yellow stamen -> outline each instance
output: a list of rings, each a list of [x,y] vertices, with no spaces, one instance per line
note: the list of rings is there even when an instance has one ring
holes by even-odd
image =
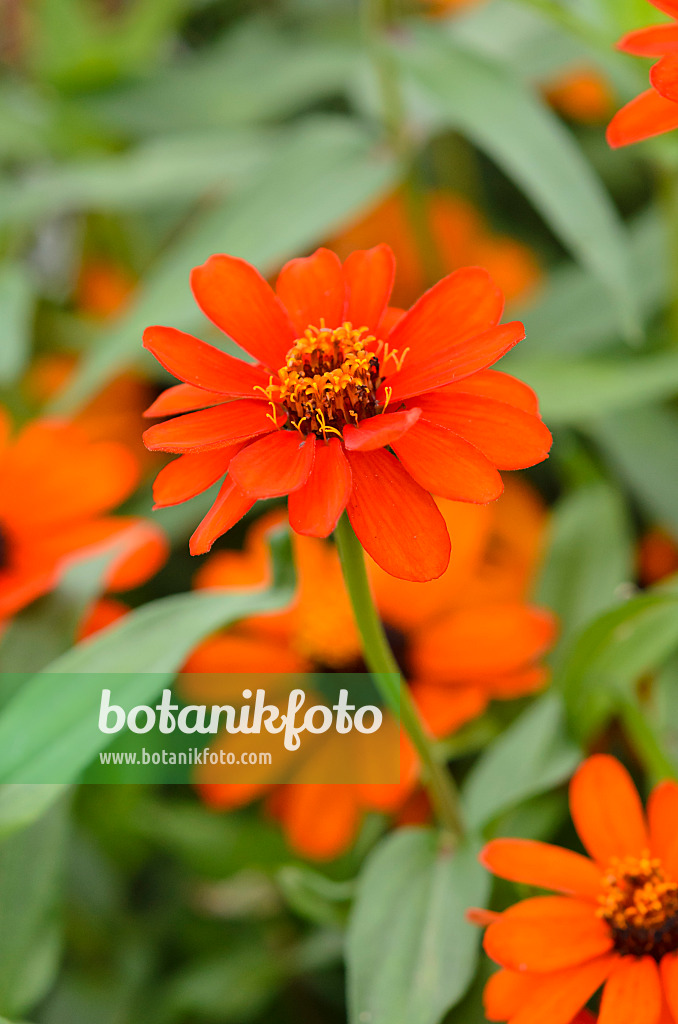
[[[613,858],[605,876],[603,892],[599,899],[600,904],[597,915],[609,925],[615,940],[615,947],[619,953],[638,956],[649,955],[659,959],[666,953],[678,949],[678,884],[667,879],[661,861],[650,856],[649,851],[644,851],[640,857]]]

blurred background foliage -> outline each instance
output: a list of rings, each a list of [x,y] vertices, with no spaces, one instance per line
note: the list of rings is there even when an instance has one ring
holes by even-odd
[[[293,585],[289,548],[278,542],[275,578],[267,591],[210,598],[194,591],[186,539],[208,498],[153,514],[170,538],[173,556],[158,576],[125,596],[133,610],[116,632],[72,646],[81,613],[105,589],[102,559],[90,559],[4,628],[0,670],[38,672],[18,698],[7,674],[0,685],[0,835],[0,1014],[38,1024],[268,1024],[333,1024],[475,1024],[483,1019],[478,992],[477,937],[463,919],[466,905],[487,903],[489,882],[473,856],[481,834],[570,839],[563,787],[584,749],[597,743],[634,757],[650,780],[678,770],[677,690],[678,610],[671,536],[678,536],[678,191],[678,144],[672,136],[613,155],[602,131],[609,113],[643,87],[644,69],[612,50],[618,35],[656,15],[644,0],[490,0],[474,3],[313,0],[3,0],[0,10],[0,318],[0,399],[19,424],[43,413],[87,421],[92,402],[109,392],[109,413],[119,413],[131,391],[114,391],[123,372],[142,393],[136,409],[170,380],[140,348],[141,331],[149,323],[168,323],[217,341],[192,302],[187,272],[216,250],[243,256],[271,276],[285,260],[339,236],[395,190],[404,197],[428,285],[444,270],[424,209],[429,195],[454,192],[481,210],[488,230],[528,246],[538,268],[528,294],[514,296],[510,313],[525,320],[528,337],[504,367],[534,386],[556,441],[551,459],[529,475],[553,509],[535,598],[560,616],[560,640],[552,656],[553,682],[546,695],[496,708],[449,740],[446,753],[460,782],[471,837],[453,858],[426,829],[387,831],[384,817],[369,815],[351,852],[319,867],[290,850],[276,825],[251,807],[224,815],[209,814],[188,787],[12,786],[11,734],[30,730],[38,749],[53,749],[65,729],[78,736],[77,674],[107,670],[172,675],[198,641],[222,624],[289,602]],[[148,517],[155,460],[146,461],[144,480],[123,511]],[[659,569],[638,572],[639,543],[661,526]],[[65,673],[59,700],[49,700],[39,670]],[[75,782],[88,758],[75,745],[70,776]],[[496,906],[509,902],[509,885],[495,891]],[[245,528],[218,546],[238,545]]]

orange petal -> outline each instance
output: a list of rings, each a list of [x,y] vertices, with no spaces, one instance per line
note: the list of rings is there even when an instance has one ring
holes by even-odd
[[[155,508],[171,506],[189,500],[209,488],[227,472],[231,458],[243,447],[239,442],[234,445],[212,451],[183,455],[171,462],[160,471],[154,482],[153,489]]]
[[[600,868],[591,860],[575,852],[540,842],[523,839],[497,839],[488,843],[481,853],[480,860],[488,870],[505,879],[596,901],[601,893],[603,878]]]
[[[545,977],[541,984],[535,985],[531,994],[527,994],[522,1005],[511,1019],[509,1024],[569,1024],[581,1009],[604,982],[617,962],[617,958],[613,956],[604,956],[585,964],[554,973]]]
[[[225,480],[213,505],[190,538],[189,547],[192,555],[204,554],[210,550],[215,540],[225,533],[248,512],[256,500],[242,494],[229,476]]]
[[[678,954],[672,953],[664,956],[660,963],[661,979],[665,997],[669,1009],[673,1017],[678,1019]]]
[[[310,257],[294,259],[285,264],[277,279],[276,292],[299,336],[310,326],[320,327],[323,320],[326,327],[335,329],[345,321],[346,289],[341,262],[336,254],[325,248],[319,248]]]
[[[662,995],[659,974],[656,962],[650,956],[640,958],[628,957],[620,958],[610,975],[603,991],[598,1020],[599,1024],[658,1024],[662,1003]]]
[[[230,466],[230,475],[242,493],[252,498],[271,498],[288,494],[302,487],[307,481],[312,469],[315,455],[315,434],[310,434],[305,437],[295,430],[289,431],[282,430],[271,433],[242,449],[233,459]]]
[[[345,425],[343,432],[344,443],[347,449],[355,451],[369,451],[388,446],[403,436],[417,421],[422,413],[416,408],[390,413],[381,414],[362,421],[359,426]]]
[[[306,856],[320,860],[334,859],[342,853],[352,844],[357,831],[360,815],[354,792],[355,787],[348,785],[332,785],[329,799],[327,784],[300,784],[290,786],[286,792],[283,822],[286,835],[292,847]]]
[[[255,268],[244,260],[224,254],[212,255],[202,266],[194,269],[191,274],[191,285],[195,298],[205,315],[244,349],[267,367],[275,371],[284,365],[287,352],[295,340],[296,332],[284,308],[269,285]]]
[[[388,344],[400,352],[410,349],[405,362],[410,368],[433,361],[449,348],[482,334],[499,323],[504,303],[501,292],[486,271],[477,267],[465,267],[448,275],[427,291],[412,307],[391,333]]]
[[[484,947],[488,955],[502,966],[515,970],[542,973],[556,971],[579,964],[608,952],[613,946],[612,934],[606,924],[596,916],[596,908],[589,902],[568,897],[546,896],[528,899],[511,907],[502,914],[499,920],[489,926],[484,936]]]
[[[454,395],[458,393],[474,394],[504,402],[533,415],[538,415],[539,408],[537,395],[528,385],[507,373],[487,369],[481,370],[457,383],[451,384],[431,394],[441,394]]]
[[[642,805],[632,779],[624,767],[613,756],[598,754],[587,759],[580,767],[573,778],[570,787],[570,809],[575,826],[582,842],[588,851],[602,867],[607,868],[612,857],[638,856],[650,846]]]
[[[672,780],[665,780],[657,785],[652,791],[648,800],[647,809],[652,853],[663,861],[665,869],[669,872],[670,877],[674,877],[672,868],[676,867],[676,845],[678,841],[678,783]],[[669,867],[669,860],[674,863]]]
[[[289,495],[288,505],[290,527],[298,534],[316,537],[327,537],[335,528],[340,517],[346,506],[351,489],[351,471],[339,439],[333,436],[326,442],[316,443],[314,464],[306,483],[298,490]]]
[[[678,128],[678,104],[660,95],[655,89],[651,88],[635,98],[619,110],[608,126],[606,136],[609,146],[617,148],[642,141]]]
[[[483,504],[495,500],[503,492],[503,482],[497,470],[485,456],[473,445],[452,431],[422,419],[402,437],[393,443],[393,448],[403,466],[422,487],[440,497]]]
[[[386,382],[392,389],[392,401],[395,402],[437,389],[470,376],[491,366],[525,337],[524,324],[514,321],[494,327],[481,334],[456,341],[450,341],[431,356],[430,360],[422,360],[418,363],[410,362],[409,353],[405,358],[402,369],[389,376]]]
[[[143,345],[172,375],[188,384],[211,391],[236,397],[252,397],[255,387],[266,387],[269,382],[269,374],[260,367],[253,366],[218,349],[186,333],[170,327],[152,326],[144,330]]]
[[[384,449],[368,453],[346,452],[352,472],[353,488],[347,507],[349,518],[361,544],[378,565],[393,576],[418,582],[439,578],[448,566],[450,554],[450,540],[444,520],[430,494],[420,487],[393,456]]]
[[[504,1022],[510,1019],[519,1011],[540,981],[533,975],[504,969],[500,969],[490,977],[485,986],[483,994],[483,1005],[486,1017],[490,1021]]]
[[[678,0],[650,0],[654,7],[667,14],[675,18],[678,18]]]
[[[442,682],[477,683],[481,685],[495,677],[502,677],[529,665],[549,648],[554,636],[553,616],[547,611],[515,603],[497,604],[458,609],[441,617],[421,632],[413,656],[416,676]]]
[[[180,384],[168,388],[160,394],[148,409],[143,414],[145,418],[157,418],[174,415],[206,408],[221,404],[228,400],[228,396],[221,395],[189,384]]]
[[[187,414],[150,427],[143,435],[144,444],[151,450],[159,450],[180,454],[212,450],[264,433],[269,433],[277,429],[270,419],[270,406],[265,400],[243,399],[230,402],[216,407]],[[285,421],[278,418],[278,428]]]
[[[232,631],[227,631],[212,637],[202,643],[192,652],[183,669],[182,688],[194,701],[216,703],[231,699],[230,694],[225,698],[223,692],[223,684],[220,678],[223,673],[229,673],[229,678],[238,673],[291,673],[309,671],[309,663],[292,650],[289,644],[271,639],[262,634],[246,635]],[[241,699],[241,687],[235,695],[235,699]],[[203,684],[198,686],[198,680],[204,680]]]
[[[356,328],[367,327],[372,334],[381,327],[384,332],[389,326],[382,323],[387,309],[395,278],[396,266],[394,254],[388,245],[382,244],[368,250],[358,250],[349,255],[344,264],[343,270],[348,290],[348,300],[346,319]]]
[[[482,714],[488,703],[487,695],[479,687],[467,686],[452,687],[431,685],[422,681],[411,683],[411,691],[422,718],[432,734],[437,737],[448,736],[464,724]]]
[[[629,32],[618,41],[617,46],[618,50],[641,57],[660,57],[672,52],[678,52],[678,24],[659,24]]]
[[[498,469],[511,470],[526,468],[547,459],[552,443],[552,438],[549,430],[539,418],[504,402],[470,394],[442,395],[438,392],[420,396],[413,400],[422,411],[422,418],[452,431],[473,445]]]
[[[650,82],[660,95],[674,103],[678,101],[678,56],[670,55],[663,58],[653,66],[650,72]]]

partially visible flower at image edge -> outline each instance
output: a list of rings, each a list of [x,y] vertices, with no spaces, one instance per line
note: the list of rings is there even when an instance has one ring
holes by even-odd
[[[31,421],[12,438],[10,418],[0,406],[0,475],[4,484],[0,496],[0,619],[7,618],[52,589],[74,560],[118,544],[120,548],[107,572],[106,588],[113,591],[126,590],[140,585],[160,568],[169,553],[166,538],[158,526],[138,517],[108,515],[132,493],[139,479],[138,462],[124,445],[113,442],[92,442],[77,426],[53,420]]]
[[[537,841],[499,838],[485,845],[480,861],[498,877],[562,894],[528,898],[498,914],[481,910],[475,920],[487,926],[484,942],[486,953],[503,968],[489,979],[485,991],[485,1012],[489,1020],[520,1024],[566,1024],[603,987],[598,1019],[601,1024],[674,1024],[678,1019],[678,782],[663,781],[651,792],[646,815],[628,771],[613,757],[600,753],[583,762],[570,786],[570,809],[575,826],[588,856]]]
[[[289,524],[300,534],[326,538],[334,529],[345,508],[361,545],[387,573],[405,579],[424,582],[441,576],[449,561],[450,537],[432,495],[483,504],[497,499],[504,487],[498,469],[520,469],[546,459],[552,436],[539,418],[535,393],[514,378],[487,369],[525,336],[521,322],[500,324],[504,298],[485,270],[476,267],[460,269],[439,281],[406,312],[388,307],[395,276],[395,260],[388,245],[354,253],[343,263],[327,248],[284,265],[274,291],[251,264],[229,255],[215,255],[191,273],[192,290],[204,314],[259,362],[249,364],[172,327],[149,327],[143,344],[182,383],[165,391],[147,412],[153,416],[181,414],[144,432],[146,446],[182,456],[159,473],[154,490],[156,508],[186,501],[227,475],[213,506],[190,538],[191,553],[203,554],[260,499],[289,495]]]
[[[618,41],[617,48],[623,52],[640,57],[661,58],[650,70],[650,88],[633,99],[616,113],[607,129],[607,141],[613,149],[634,143],[678,129],[678,0],[649,0],[656,8],[672,17],[673,21],[665,24],[657,24],[629,32]]]

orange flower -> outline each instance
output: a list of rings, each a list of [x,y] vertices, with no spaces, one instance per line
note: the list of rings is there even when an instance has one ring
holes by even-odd
[[[638,56],[662,58],[650,70],[651,88],[633,99],[616,114],[608,127],[607,136],[608,143],[615,148],[638,142],[677,129],[678,123],[678,0],[649,0],[655,7],[671,16],[673,21],[669,23],[654,25],[627,33],[617,44],[619,50]]]
[[[445,574],[426,588],[392,578],[371,561],[368,565],[380,613],[430,732],[440,738],[481,713],[491,699],[504,699],[535,691],[545,683],[545,671],[538,662],[553,640],[554,624],[551,615],[524,602],[539,555],[545,512],[531,489],[513,479],[496,505],[478,506],[442,501],[438,505],[455,540],[452,561]],[[285,612],[251,618],[203,643],[192,655],[185,670],[196,673],[243,672],[309,672],[313,670],[362,670],[361,650],[335,547],[321,539],[294,537],[299,577],[298,595],[293,606]],[[330,800],[326,786],[298,785],[274,787],[268,806],[281,820],[292,845],[311,857],[333,857],[350,845],[364,810],[396,811],[412,797],[418,782],[418,767],[410,743],[403,738],[401,749],[401,785],[333,786]],[[245,552],[223,551],[209,559],[195,581],[199,587],[256,585],[266,582],[268,568],[263,536],[271,521],[265,517],[249,532]],[[204,799],[215,808],[226,809],[246,803],[265,791],[265,787],[205,784],[201,789]],[[192,676],[189,685],[192,700],[224,695],[200,692],[200,677]],[[317,593],[323,592],[323,617],[317,617]],[[211,773],[207,767],[200,779],[207,784]]]
[[[259,362],[248,364],[173,328],[151,327],[144,334],[144,344],[168,370],[184,382],[162,394],[148,414],[186,413],[146,430],[146,446],[183,455],[158,474],[155,490],[156,507],[184,502],[228,474],[214,504],[191,538],[191,553],[202,554],[260,499],[289,495],[289,523],[298,534],[328,537],[345,508],[362,546],[391,575],[419,582],[440,577],[449,562],[450,538],[432,495],[479,503],[494,501],[504,489],[498,469],[517,469],[546,459],[552,438],[538,416],[535,393],[514,378],[486,369],[525,336],[522,323],[499,324],[504,299],[485,270],[468,267],[444,278],[404,314],[387,309],[395,274],[395,259],[387,245],[351,254],[344,264],[327,248],[285,265],[277,280],[277,296],[253,266],[232,256],[215,255],[191,274],[194,293],[203,312]]]
[[[33,421],[11,440],[9,416],[0,408],[0,475],[4,484],[0,498],[0,619],[6,618],[54,587],[74,559],[120,543],[121,550],[109,572],[108,589],[123,590],[137,586],[158,570],[167,555],[165,537],[157,527],[141,519],[105,515],[131,494],[138,479],[138,465],[126,447],[110,442],[91,443],[77,427],[53,421]]]
[[[486,845],[480,860],[498,876],[516,882],[558,892],[557,896],[535,896],[515,905],[489,921],[484,942],[486,953],[503,968],[488,981],[485,993],[486,1016],[491,1020],[522,1024],[565,1024],[603,986],[599,1024],[673,1024],[678,1018],[678,784],[669,780],[655,787],[649,799],[647,818],[631,778],[618,761],[607,755],[596,755],[585,761],[572,779],[569,802],[574,824],[590,858],[569,850],[530,840],[498,839]]]
[[[647,586],[651,585],[668,576],[678,572],[678,545],[672,536],[666,531],[659,527],[655,527],[647,532],[641,540],[638,550],[638,572],[641,583]]]
[[[606,120],[614,107],[614,96],[606,79],[594,68],[584,67],[572,68],[545,86],[545,97],[552,106],[566,117],[584,124],[598,124]]]
[[[540,271],[534,255],[527,247],[509,237],[492,232],[478,209],[461,196],[441,191],[426,194],[423,200],[423,213],[438,264],[444,273],[474,265],[485,267],[509,301],[524,297],[539,281]],[[343,260],[355,249],[366,248],[383,239],[395,253],[398,270],[391,300],[398,306],[410,306],[428,285],[428,268],[422,254],[422,240],[418,238],[405,196],[398,191],[389,196],[332,240],[330,246]]]
[[[136,285],[135,280],[129,272],[111,260],[98,258],[85,260],[81,269],[76,288],[75,300],[78,311],[97,320],[110,320],[119,314],[127,305]]]

